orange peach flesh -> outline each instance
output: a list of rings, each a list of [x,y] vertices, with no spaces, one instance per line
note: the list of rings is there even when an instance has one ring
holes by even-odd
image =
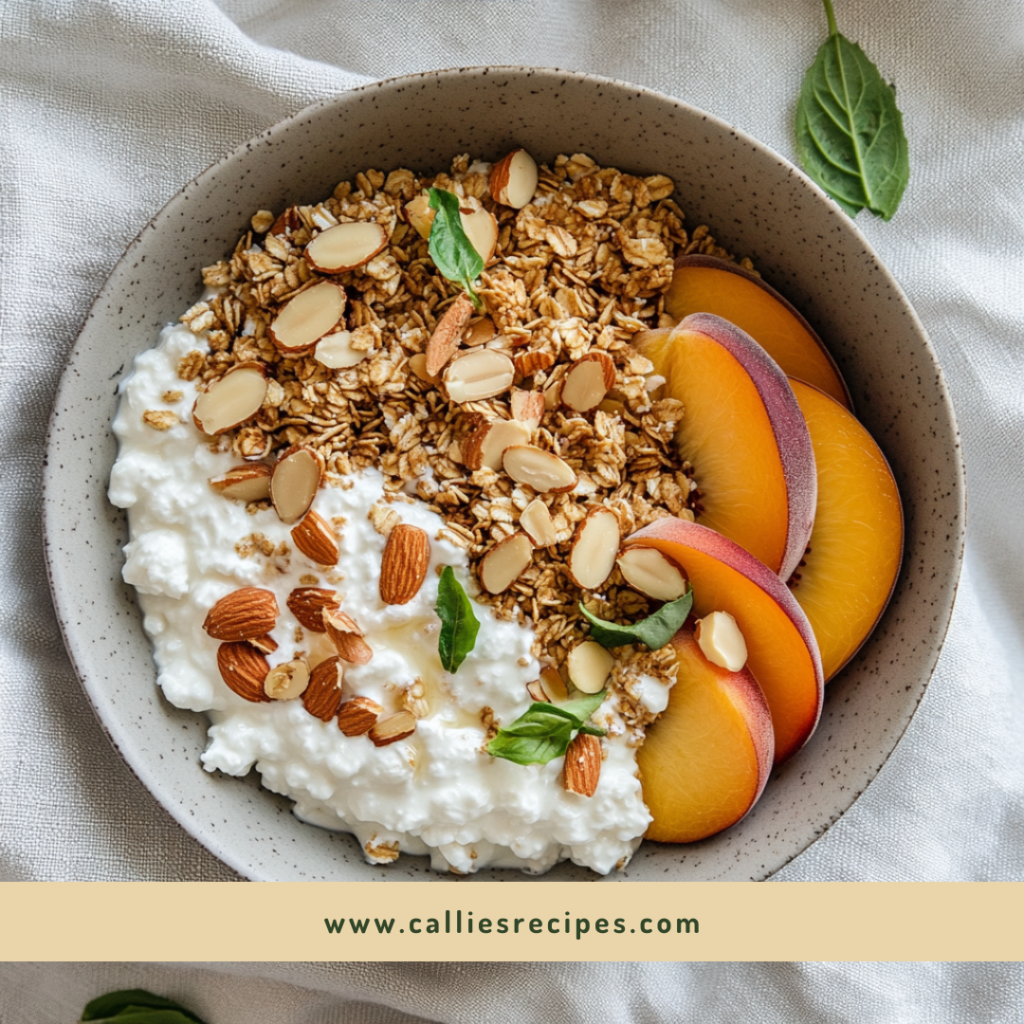
[[[749,336],[716,316],[697,314],[684,320],[669,336],[651,331],[641,349],[666,379],[666,393],[682,401],[686,410],[675,439],[683,455],[692,465],[701,496],[697,511],[698,521],[735,541],[783,577],[788,577],[803,555],[813,522],[816,482],[812,450],[806,428],[785,376]]]
[[[811,625],[784,583],[760,562],[730,540],[698,524],[674,518],[659,519],[631,536],[626,543],[653,546],[684,568],[694,591],[693,615],[699,618],[719,609],[733,614],[746,642],[748,653],[747,667],[761,687],[771,711],[775,737],[775,763],[781,763],[794,754],[812,735],[820,714],[824,686],[820,660]]]
[[[680,320],[693,312],[713,313],[733,323],[760,343],[786,374],[808,381],[849,409],[850,400],[844,383],[830,356],[815,332],[794,307],[771,287],[738,265],[711,257],[691,255],[678,259],[672,283],[666,295],[665,306],[670,315]]]
[[[790,580],[790,589],[808,617],[817,639],[826,682],[850,660],[870,633],[887,604],[900,569],[903,540],[902,508],[896,485],[884,455],[865,428],[853,416],[830,397],[801,381],[790,381],[809,428],[816,459],[819,480],[817,512],[806,558]]]
[[[654,819],[645,837],[664,842],[692,842],[714,834],[742,819],[760,796],[771,770],[774,746],[771,717],[763,695],[749,670],[731,673],[710,663],[700,652],[688,625],[672,640],[679,663],[679,679],[671,691],[668,708],[649,730],[647,738],[637,755],[645,802]]]

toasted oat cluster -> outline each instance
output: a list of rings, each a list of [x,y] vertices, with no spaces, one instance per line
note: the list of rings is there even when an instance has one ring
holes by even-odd
[[[329,484],[344,487],[350,475],[370,466],[381,470],[392,502],[419,498],[445,520],[444,537],[466,550],[486,601],[502,619],[529,617],[536,635],[535,656],[559,668],[588,633],[577,602],[604,619],[630,623],[650,612],[648,598],[625,582],[615,559],[621,539],[660,516],[692,516],[695,486],[672,441],[684,410],[637,349],[638,334],[673,322],[662,311],[676,256],[694,251],[729,258],[703,226],[688,233],[666,176],[635,177],[576,153],[537,169],[535,190],[513,207],[515,181],[496,184],[491,166],[457,156],[449,172],[426,177],[405,169],[359,173],[318,205],[290,207],[278,216],[259,210],[231,258],[204,269],[203,282],[217,294],[190,308],[181,319],[197,335],[205,333],[211,350],[190,352],[179,364],[179,377],[211,387],[231,380],[236,403],[253,387],[260,407],[241,424],[217,431],[210,444],[258,467],[305,448],[317,454]],[[432,215],[424,192],[431,187],[456,194],[467,235],[486,260],[478,285],[481,308],[441,275],[427,251]],[[672,679],[676,664],[671,650],[619,649],[610,679],[627,722],[644,725],[631,685],[642,674]],[[371,513],[374,527],[387,536],[399,518],[386,502]]]

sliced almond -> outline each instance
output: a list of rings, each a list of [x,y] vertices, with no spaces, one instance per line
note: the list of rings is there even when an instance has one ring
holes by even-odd
[[[220,645],[217,652],[217,663],[222,678],[228,687],[239,696],[251,702],[265,702],[269,700],[263,689],[264,681],[270,670],[266,658],[249,644],[244,642],[227,642]]]
[[[546,386],[544,392],[545,410],[550,411],[558,408],[561,403],[561,396],[564,382],[564,378],[559,378]]]
[[[552,352],[533,350],[517,354],[514,358],[515,370],[523,377],[530,377],[540,371],[550,368],[555,362],[555,356]]]
[[[278,644],[271,635],[267,634],[259,637],[250,638],[247,642],[263,654],[269,654],[275,652],[278,648]]]
[[[496,335],[496,329],[492,320],[488,317],[482,317],[470,323],[463,338],[463,344],[469,347],[476,347],[490,342]]]
[[[279,350],[287,354],[300,353],[309,348],[338,326],[344,313],[346,299],[344,289],[332,281],[323,281],[303,291],[287,302],[269,327],[269,335]]]
[[[288,700],[295,699],[303,695],[308,685],[310,678],[310,671],[307,662],[300,658],[276,666],[269,671],[264,681],[264,691],[271,700]]]
[[[687,578],[678,565],[655,548],[636,545],[627,547],[618,555],[617,562],[623,577],[630,586],[653,599],[661,601],[674,601],[686,594],[688,587]]]
[[[192,410],[193,421],[198,429],[207,435],[215,436],[242,424],[255,415],[260,410],[266,397],[268,382],[266,378],[266,367],[261,363],[252,361],[236,364],[198,396]]]
[[[550,701],[543,689],[539,680],[535,680],[526,684],[527,691],[534,702],[549,703]]]
[[[381,600],[390,605],[403,605],[412,600],[419,591],[426,577],[430,559],[430,546],[428,534],[419,527],[400,523],[389,534],[383,553],[379,589]]]
[[[346,330],[340,330],[326,335],[317,342],[313,354],[314,359],[322,365],[332,369],[346,369],[356,365],[372,355],[369,350],[360,350],[352,347],[352,333]]]
[[[307,712],[323,721],[329,721],[337,715],[342,699],[343,666],[340,658],[335,656],[324,660],[314,667],[311,672],[308,685],[302,695],[302,701]]]
[[[339,557],[339,549],[331,525],[314,511],[310,510],[300,522],[291,531],[291,537],[298,550],[313,562],[325,566],[332,566],[337,564]]]
[[[506,449],[514,445],[522,445],[529,442],[532,432],[523,424],[514,420],[495,420],[484,422],[474,428],[460,443],[460,454],[465,465],[471,469],[489,468],[497,471],[502,465],[502,458]]]
[[[704,656],[714,664],[733,672],[738,672],[745,666],[748,654],[745,639],[735,619],[730,613],[723,611],[714,611],[695,623],[694,637]]]
[[[415,197],[403,206],[402,213],[405,219],[424,240],[429,239],[434,218],[436,212],[429,206],[429,196],[424,193]]]
[[[532,445],[517,445],[506,449],[503,456],[503,468],[516,482],[530,485],[539,493],[561,493],[569,491],[576,485],[577,479],[576,473],[569,465],[556,455]]]
[[[527,534],[535,547],[549,547],[557,543],[557,534],[549,510],[542,499],[538,497],[532,500],[522,512],[520,516],[520,526]]]
[[[226,498],[248,502],[263,500],[269,498],[271,469],[268,465],[261,463],[251,463],[233,468],[223,475],[209,479],[209,484],[214,491]]]
[[[607,393],[615,385],[615,368],[613,360],[606,352],[592,351],[582,357],[570,367],[565,376],[561,396],[562,403],[577,412],[587,412],[597,407],[604,399]]]
[[[518,209],[529,203],[533,196],[537,186],[539,175],[536,163],[530,154],[522,149],[515,149],[493,166],[489,180],[490,193],[496,202]]]
[[[601,745],[598,737],[587,733],[579,733],[570,743],[566,751],[563,772],[563,785],[566,790],[587,797],[593,797],[598,785],[602,761]]]
[[[497,220],[491,212],[481,207],[469,213],[460,209],[460,217],[462,228],[470,242],[486,264],[493,258],[497,244],[499,231]]]
[[[402,740],[413,734],[416,728],[416,719],[409,711],[400,711],[394,714],[378,719],[367,734],[373,745],[380,747]]]
[[[322,482],[325,471],[323,456],[317,451],[303,446],[294,446],[285,451],[273,468],[270,486],[271,501],[281,521],[289,525],[298,521],[307,513]]]
[[[621,539],[618,518],[611,510],[599,507],[591,510],[577,528],[567,561],[570,574],[577,585],[584,589],[593,590],[601,586],[606,580],[614,567]]]
[[[352,618],[338,608],[325,607],[322,612],[322,622],[328,637],[343,660],[351,664],[362,665],[371,661],[373,651],[363,638],[364,634],[362,630]]]
[[[531,432],[538,429],[542,420],[545,409],[544,396],[542,392],[518,390],[512,392],[510,405],[513,418],[527,426]]]
[[[313,587],[300,587],[292,590],[286,602],[288,608],[303,627],[315,633],[326,633],[322,612],[326,609],[337,609],[340,603],[336,590]]]
[[[440,382],[440,377],[432,375],[427,372],[427,356],[423,353],[417,353],[410,357],[409,362],[410,370],[421,380],[435,386]]]
[[[343,703],[340,707],[338,714],[338,725],[340,730],[344,735],[352,737],[367,734],[374,726],[383,712],[383,708],[378,703],[367,697],[357,696]]]
[[[426,359],[426,371],[429,376],[437,377],[459,347],[461,337],[474,311],[472,302],[466,293],[462,292],[448,308],[437,323],[425,349]]]
[[[540,683],[543,691],[551,703],[563,703],[569,699],[568,688],[557,668],[553,666],[546,666],[541,670]]]
[[[217,601],[207,614],[203,626],[208,635],[215,639],[227,641],[248,640],[266,635],[274,629],[279,613],[276,597],[272,591],[254,587],[245,587],[234,591]]]
[[[458,404],[483,400],[503,393],[511,387],[516,372],[511,359],[501,351],[483,347],[471,350],[449,364],[444,374],[444,380],[450,400]]]
[[[375,222],[349,222],[336,225],[321,232],[306,247],[305,254],[307,262],[316,270],[326,273],[340,273],[354,269],[367,263],[387,245],[389,235],[383,226]]]
[[[579,691],[589,694],[597,693],[604,688],[614,665],[614,658],[605,648],[596,642],[587,640],[577,644],[570,652],[566,660],[567,669],[570,680]]]
[[[302,226],[302,222],[295,207],[292,206],[285,209],[276,219],[267,233],[283,236],[296,231]]]
[[[479,564],[478,575],[481,585],[491,594],[503,593],[531,563],[533,547],[528,537],[523,533],[516,533],[502,539],[484,555]]]

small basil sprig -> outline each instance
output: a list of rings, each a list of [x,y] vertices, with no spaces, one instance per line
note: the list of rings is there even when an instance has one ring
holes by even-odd
[[[447,279],[463,287],[478,310],[483,304],[474,289],[474,283],[484,268],[484,261],[471,242],[463,229],[457,196],[445,190],[429,188],[429,205],[435,212],[428,243],[428,248],[431,258],[442,275]]]
[[[201,1018],[177,1002],[140,989],[113,991],[89,1002],[82,1012],[80,1021],[101,1023],[114,1020],[119,1024],[205,1024]]]
[[[799,158],[808,174],[853,217],[864,207],[887,221],[894,215],[909,178],[908,146],[895,96],[895,87],[885,83],[877,69],[860,48],[838,32],[831,0],[823,0],[831,33],[804,78],[797,108],[796,129]]]
[[[591,638],[607,649],[641,642],[654,651],[668,643],[685,621],[692,607],[693,595],[691,590],[681,598],[665,604],[657,611],[643,620],[629,625],[621,625],[598,618],[589,612],[580,601],[579,609],[591,625]]]
[[[442,666],[448,671],[454,673],[474,648],[480,624],[473,611],[472,604],[450,566],[445,566],[440,576],[436,609],[442,623],[438,644],[438,651]]]
[[[525,713],[507,727],[501,729],[485,748],[492,756],[504,758],[521,765],[544,764],[564,754],[575,735],[580,732],[601,736],[606,735],[604,730],[584,724],[605,699],[606,690],[584,696],[560,705],[534,702]]]

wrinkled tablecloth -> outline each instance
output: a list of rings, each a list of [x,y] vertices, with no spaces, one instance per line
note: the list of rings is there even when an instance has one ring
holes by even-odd
[[[309,103],[370,79],[468,63],[553,65],[625,79],[681,98],[736,125],[792,159],[794,107],[802,75],[827,34],[819,0],[363,0],[2,0],[0,14],[0,435],[4,456],[0,478],[0,879],[227,880],[235,875],[170,819],[131,774],[104,737],[64,653],[47,586],[41,545],[40,480],[49,410],[65,359],[94,297],[125,246],[178,188],[234,145]],[[838,823],[776,876],[780,880],[1021,880],[1024,859],[1024,460],[1024,4],[1019,0],[836,0],[838,23],[896,84],[910,145],[912,176],[903,204],[889,224],[861,213],[857,223],[906,291],[939,353],[956,406],[968,464],[969,536],[962,582],[944,653],[919,711],[883,771]],[[1000,1020],[998,968],[974,969],[968,989],[989,1015],[900,1015],[917,998],[965,999],[955,968],[923,968],[903,975],[862,965],[842,971],[819,967],[747,968],[732,976],[696,967],[677,973],[654,965],[626,987],[649,1010],[606,1019],[671,1019],[660,991],[699,1001],[736,976],[746,993],[816,1020]],[[410,968],[366,968],[350,991],[405,993],[394,1006],[422,1005],[429,1019],[469,1020],[470,995],[457,1005],[403,1000],[412,987],[438,985],[442,967],[418,975]],[[323,975],[312,969],[291,979],[314,989],[309,1012],[277,1019],[335,1021]],[[816,1016],[816,984],[843,990],[848,1010]],[[553,966],[537,982],[543,991],[570,991],[584,976]],[[521,968],[501,967],[483,986],[531,988]],[[565,1020],[588,1020],[584,1002],[564,994]],[[858,1004],[881,1005],[889,998],[892,1012],[857,1016]],[[410,1019],[364,1009],[345,1020]],[[166,988],[202,974],[170,970]],[[208,983],[214,1000],[231,989],[227,980]],[[393,979],[378,989],[365,979]]]

